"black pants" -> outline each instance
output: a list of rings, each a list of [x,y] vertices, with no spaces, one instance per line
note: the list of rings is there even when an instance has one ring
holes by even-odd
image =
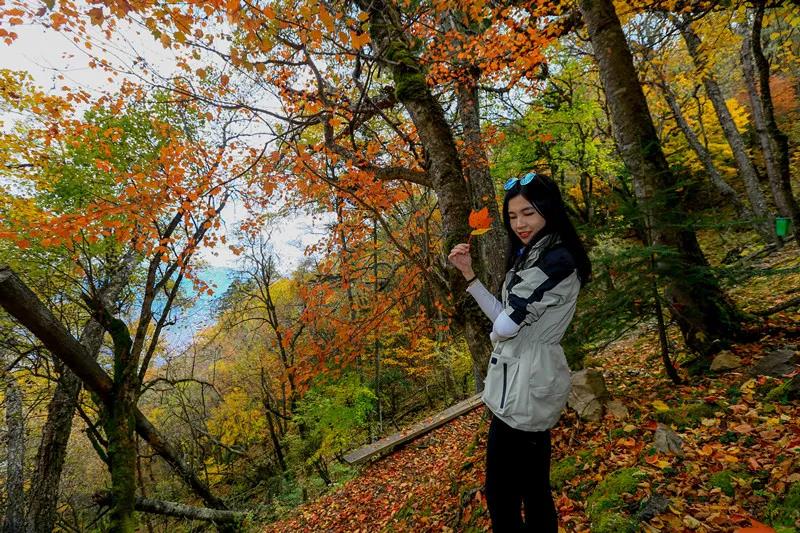
[[[512,428],[493,415],[489,430],[486,459],[486,496],[494,533],[528,532],[557,533],[557,516],[551,492],[549,478],[551,447],[549,430],[538,432],[528,432]],[[523,523],[521,510],[524,505],[525,519]]]

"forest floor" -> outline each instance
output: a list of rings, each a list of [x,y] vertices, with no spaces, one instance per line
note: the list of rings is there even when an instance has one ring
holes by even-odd
[[[553,461],[551,475],[562,531],[623,533],[630,531],[770,531],[799,531],[800,520],[800,401],[790,398],[786,386],[800,370],[775,378],[751,373],[750,367],[768,353],[781,349],[793,350],[797,362],[797,345],[800,341],[800,313],[796,308],[771,315],[756,341],[733,346],[729,351],[742,359],[742,368],[693,378],[680,370],[686,384],[674,385],[665,377],[655,326],[644,326],[616,341],[586,362],[602,371],[611,395],[625,404],[630,416],[620,420],[609,414],[597,422],[582,422],[569,408],[553,431]],[[295,510],[288,518],[265,527],[268,532],[488,531],[490,527],[482,487],[487,418],[482,406],[390,454],[363,467],[358,476],[318,499]],[[785,273],[800,266],[796,245],[765,258],[759,267],[785,270],[783,274],[755,277],[729,291],[741,308],[753,313],[799,296],[800,272]],[[659,422],[669,426],[681,439],[682,456],[658,453],[653,443]]]

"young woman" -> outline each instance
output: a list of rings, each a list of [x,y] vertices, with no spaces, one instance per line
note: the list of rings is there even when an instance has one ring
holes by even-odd
[[[580,287],[590,279],[591,267],[587,254],[567,214],[557,185],[546,176],[531,172],[520,178],[512,178],[504,185],[503,220],[508,237],[507,272],[499,302],[478,280],[472,268],[469,245],[461,243],[453,248],[447,259],[468,279],[468,291],[493,323],[490,337],[494,346],[487,371],[483,400],[493,414],[488,437],[486,467],[486,496],[494,533],[528,531],[557,533],[557,517],[549,482],[551,446],[549,429],[555,425],[566,402],[570,387],[570,372],[560,342],[573,316]]]

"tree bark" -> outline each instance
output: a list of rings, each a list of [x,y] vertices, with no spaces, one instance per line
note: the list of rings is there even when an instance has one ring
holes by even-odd
[[[503,252],[506,247],[502,218],[495,200],[497,192],[490,174],[488,160],[482,142],[480,118],[480,104],[478,86],[479,73],[476,67],[464,67],[469,69],[471,75],[468,83],[459,83],[457,95],[458,101],[457,105],[459,118],[463,129],[464,149],[466,156],[464,170],[468,180],[473,206],[477,209],[487,207],[492,218],[492,230],[474,241],[477,249],[477,254],[486,271],[486,282],[490,292],[498,293],[503,279],[505,265]]]
[[[104,414],[104,428],[108,443],[108,466],[111,477],[111,525],[110,530],[114,533],[134,533],[137,527],[137,522],[134,512],[134,505],[136,486],[136,464],[137,450],[134,435],[135,420],[134,413],[137,395],[137,362],[131,353],[133,343],[127,327],[123,321],[111,316],[104,304],[100,303],[99,309],[95,309],[95,318],[111,336],[114,348],[114,369],[111,402],[103,406]]]
[[[782,216],[792,218],[794,225],[795,238],[800,245],[800,234],[798,230],[800,222],[800,209],[791,188],[790,171],[789,142],[788,137],[778,126],[774,114],[774,109],[769,82],[770,78],[770,68],[761,46],[761,32],[766,0],[756,0],[754,18],[750,40],[750,45],[760,91],[760,99],[755,98],[760,104],[769,147],[774,159],[776,177],[770,176],[770,181],[774,198],[778,209]],[[757,95],[753,90],[753,96]]]
[[[733,204],[742,218],[746,220],[753,220],[753,213],[741,200],[736,192],[722,177],[712,159],[711,155],[705,148],[686,120],[674,94],[664,80],[660,87],[678,125],[691,147],[702,163],[712,183],[725,200]],[[757,232],[760,228],[755,228]]]
[[[697,242],[695,232],[684,224],[684,213],[676,190],[676,181],[663,154],[620,22],[610,0],[580,0],[579,7],[587,27],[602,81],[613,127],[613,132],[625,163],[633,178],[635,193],[644,212],[646,227],[654,245],[667,249],[667,253],[657,253],[656,270],[665,280],[670,311],[680,328],[688,348],[701,354],[704,365],[710,364],[710,355],[734,338],[739,329],[740,315],[707,269],[707,263]]]
[[[471,205],[461,163],[451,128],[447,121],[442,107],[428,87],[424,69],[414,51],[409,36],[405,34],[398,9],[390,0],[358,0],[358,5],[369,14],[370,36],[377,47],[380,56],[392,73],[397,100],[405,107],[413,122],[425,151],[427,169],[439,204],[445,240],[444,247],[447,252],[456,244],[465,241],[470,232],[468,221]],[[482,391],[491,346],[485,331],[485,320],[477,306],[465,293],[466,284],[462,275],[453,269],[448,269],[449,275],[448,284],[455,300],[454,317],[464,328],[473,363],[476,391]],[[476,272],[493,278],[496,274],[487,270],[487,266],[477,261],[475,267]]]
[[[7,436],[6,485],[7,492],[6,497],[5,513],[2,532],[7,533],[16,533],[24,529],[25,508],[24,475],[25,441],[23,398],[15,377],[9,369],[1,374],[5,383],[5,396]],[[4,357],[0,357],[0,363],[4,368],[7,363]]]
[[[721,91],[700,53],[700,40],[688,21],[683,22],[676,22],[683,37],[690,55],[696,68],[702,72],[702,80],[708,96],[712,103],[727,141],[733,153],[735,164],[744,183],[748,198],[759,229],[759,233],[764,241],[770,243],[776,243],[777,239],[773,229],[774,220],[759,185],[758,176],[754,166],[749,156],[743,139],[735,124]]]
[[[164,501],[140,497],[135,497],[134,506],[137,511],[162,515],[191,520],[211,521],[217,523],[237,524],[245,519],[246,514],[241,512],[194,507],[174,502]],[[99,505],[109,505],[112,499],[111,492],[100,492],[93,497],[94,502]]]
[[[779,213],[783,216],[788,216],[788,211],[780,185],[780,173],[774,147],[766,128],[764,114],[756,85],[751,39],[750,35],[745,34],[742,43],[740,53],[744,78],[751,110],[752,121],[761,150],[771,190]]]
[[[48,415],[43,429],[37,456],[36,469],[33,475],[28,498],[29,502],[26,527],[27,533],[50,533],[54,528],[57,513],[58,489],[75,412],[82,381],[67,367],[63,367],[53,397],[48,406]],[[110,304],[116,300],[126,283],[135,265],[135,258],[132,253],[123,258],[122,262],[105,287],[99,291],[100,298]],[[96,360],[101,346],[104,333],[102,326],[91,318],[84,327],[80,341],[92,359]]]
[[[57,357],[77,375],[87,389],[97,395],[103,405],[111,405],[113,398],[113,382],[101,367],[91,357],[83,346],[76,340],[35,295],[13,272],[9,267],[3,265],[0,269],[0,305],[40,340],[51,353]],[[208,506],[219,509],[227,509],[224,503],[211,493],[209,489],[184,462],[177,451],[171,446],[138,409],[133,410],[136,431],[180,476]]]

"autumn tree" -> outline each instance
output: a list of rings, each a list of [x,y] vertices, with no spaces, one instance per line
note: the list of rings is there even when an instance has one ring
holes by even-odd
[[[324,188],[331,192],[325,207],[335,213],[337,202],[349,201],[385,228],[383,216],[388,207],[425,187],[435,193],[442,231],[441,251],[467,237],[467,216],[472,208],[488,207],[496,230],[476,241],[477,270],[496,288],[502,275],[502,261],[497,251],[503,248],[494,184],[487,170],[486,143],[491,140],[481,122],[483,90],[505,92],[517,85],[533,87],[542,70],[542,46],[564,29],[539,23],[538,15],[552,12],[534,3],[517,6],[462,5],[457,3],[400,6],[390,3],[324,5],[301,3],[257,6],[249,3],[228,3],[224,9],[202,8],[224,30],[218,32],[189,7],[109,3],[105,6],[37,11],[23,8],[13,15],[47,22],[89,41],[86,20],[112,32],[117,17],[137,17],[166,45],[188,55],[180,63],[187,76],[156,83],[180,94],[273,123],[267,135],[276,140],[270,168],[264,171],[271,181],[283,181],[299,193],[317,195]],[[489,347],[484,335],[485,319],[463,294],[463,281],[446,264],[443,252],[435,263],[420,270],[437,302],[466,334],[474,360],[475,384],[480,389]],[[268,91],[277,94],[279,110],[264,108],[257,99]],[[231,50],[219,45],[230,32],[238,45]],[[197,69],[188,56],[208,58],[208,64]],[[451,97],[458,101],[456,116],[447,111]],[[421,263],[413,254],[405,260]],[[397,240],[407,252],[415,250]],[[75,18],[84,11],[90,18]]]
[[[679,325],[688,347],[705,356],[712,354],[722,345],[731,341],[739,332],[742,317],[707,270],[708,265],[698,245],[694,231],[675,219],[681,212],[679,194],[676,190],[674,177],[664,157],[619,19],[611,2],[585,1],[579,4],[588,30],[603,83],[617,142],[626,165],[633,178],[636,195],[646,213],[645,223],[653,244],[663,247],[668,253],[658,253],[658,271],[667,281],[670,312]]]
[[[102,420],[111,475],[112,529],[126,531],[134,527],[135,449],[134,426],[139,424],[136,401],[183,278],[192,277],[190,260],[199,245],[212,243],[216,238],[209,231],[229,195],[226,185],[248,170],[224,159],[231,142],[230,122],[223,124],[217,143],[204,146],[198,137],[201,116],[190,106],[183,114],[156,105],[137,109],[137,91],[133,88],[114,102],[103,102],[111,111],[99,106],[84,119],[70,118],[70,101],[52,98],[53,105],[38,105],[34,97],[28,107],[40,124],[19,130],[17,146],[29,148],[14,154],[16,160],[5,168],[24,169],[24,174],[17,173],[5,205],[4,238],[14,240],[18,246],[58,246],[71,252],[82,279],[82,298],[93,319],[112,337],[114,353],[113,380],[108,390],[101,391]],[[141,301],[135,333],[131,334],[125,321],[115,316],[120,311],[107,300],[108,287],[98,275],[102,254],[121,257],[123,280],[111,283],[118,287],[130,274],[131,257],[144,265]],[[43,335],[26,305],[37,305],[32,296],[16,302],[5,292],[3,305],[38,336]],[[177,465],[212,506],[224,505],[178,460]],[[149,441],[172,461],[179,459],[162,442]],[[69,427],[53,430],[63,443]],[[40,524],[52,519],[52,511],[43,511]],[[106,385],[93,381],[94,393]],[[6,273],[4,279],[14,287],[15,280]],[[63,354],[51,344],[47,346],[61,358]],[[11,209],[28,201],[27,209]],[[9,95],[21,105],[21,95]],[[74,387],[65,394],[74,399]],[[94,335],[98,346],[102,335]],[[38,192],[31,198],[25,191]]]

